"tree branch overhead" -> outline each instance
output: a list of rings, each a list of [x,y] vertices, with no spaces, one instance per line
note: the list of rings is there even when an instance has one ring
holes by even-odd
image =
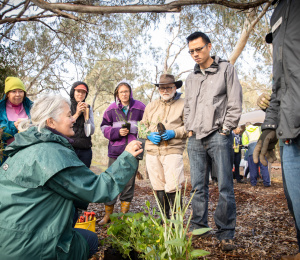
[[[225,6],[231,8],[235,9],[244,10],[257,7],[267,2],[271,2],[271,0],[257,0],[252,2],[246,3],[240,3],[235,1],[225,0],[186,0],[174,1],[170,3],[166,4],[156,5],[140,5],[106,6],[91,6],[79,4],[59,3],[48,3],[43,0],[30,0],[34,3],[41,8],[49,10],[54,10],[69,11],[81,13],[105,14],[114,13],[136,13],[155,12],[159,13],[168,12],[180,12],[182,6],[197,5],[201,5],[216,4]]]
[[[20,6],[24,5],[26,10],[29,2],[42,9],[51,12],[53,16],[58,16],[76,20],[80,19],[76,15],[76,13],[97,14],[131,13],[157,13],[180,12],[182,7],[194,5],[208,5],[215,4],[239,10],[246,10],[260,6],[267,2],[271,2],[273,0],[260,0],[250,1],[246,3],[240,3],[239,1],[227,0],[184,0],[174,1],[167,4],[153,5],[131,5],[130,2],[126,5],[111,6],[105,5],[100,6],[83,4],[78,4],[78,1],[74,3],[52,3],[42,0],[27,0],[17,5]],[[31,16],[15,17],[13,15],[9,16],[6,14],[7,10],[0,14],[0,24],[36,20],[36,18],[44,18],[50,16],[38,16],[34,15],[34,20]],[[2,3],[1,7],[3,10],[6,4],[8,6],[10,1],[7,0]]]

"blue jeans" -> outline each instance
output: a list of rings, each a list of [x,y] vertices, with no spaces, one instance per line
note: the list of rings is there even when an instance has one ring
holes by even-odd
[[[236,208],[233,184],[232,166],[230,158],[231,156],[231,147],[229,144],[229,138],[216,131],[202,139],[196,139],[195,135],[189,138],[188,147],[188,152],[190,163],[191,182],[192,184],[191,196],[194,194],[192,202],[193,216],[191,222],[190,230],[199,228],[208,227],[208,189],[209,178],[207,169],[207,156],[211,158],[213,166],[213,168],[218,179],[219,197],[218,204],[214,216],[215,223],[218,229],[216,235],[219,240],[227,239],[231,239],[234,237],[236,221]]]
[[[298,136],[291,144],[283,146],[283,151],[282,158],[284,182],[286,190],[285,191],[288,202],[288,206],[292,213],[295,220],[299,250],[300,252],[300,187],[300,136]]]
[[[259,173],[258,168],[259,166],[261,171],[260,171],[263,181],[264,186],[268,187],[271,185],[269,173],[268,168],[268,166],[264,166],[260,161],[256,164],[253,160],[253,155],[249,155],[248,161],[250,174],[250,182],[252,186],[256,186],[257,182],[257,178],[259,177]]]
[[[98,250],[98,239],[97,234],[91,231],[83,229],[78,228],[74,228],[74,230],[81,234],[85,239],[86,240],[89,247],[89,257],[93,256]]]

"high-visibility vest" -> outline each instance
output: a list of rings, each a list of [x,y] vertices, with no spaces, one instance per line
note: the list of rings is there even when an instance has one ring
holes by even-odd
[[[246,129],[244,133],[244,135],[245,133],[248,139],[248,142],[244,144],[243,142],[244,145],[250,144],[256,142],[257,142],[261,134],[261,130],[260,126],[251,126],[251,131],[250,131]]]

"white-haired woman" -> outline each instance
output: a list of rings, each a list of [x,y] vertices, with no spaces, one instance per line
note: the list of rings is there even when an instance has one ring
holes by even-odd
[[[140,142],[134,141],[129,144],[124,152],[112,166],[98,176],[91,172],[77,156],[72,147],[70,138],[74,133],[73,128],[74,120],[71,114],[69,101],[61,96],[48,94],[37,99],[31,110],[31,122],[21,122],[19,129],[25,131],[15,135],[15,141],[6,150],[8,158],[0,170],[0,188],[1,192],[0,201],[0,259],[20,259],[24,260],[39,259],[87,259],[97,251],[97,237],[95,233],[86,230],[74,229],[74,202],[105,202],[110,201],[118,195],[135,172],[138,165],[135,156],[142,152]]]

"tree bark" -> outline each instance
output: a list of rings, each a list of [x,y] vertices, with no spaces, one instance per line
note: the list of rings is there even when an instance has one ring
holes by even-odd
[[[234,48],[234,49],[230,55],[229,60],[231,64],[235,64],[236,61],[245,47],[246,44],[249,38],[251,33],[253,30],[255,26],[263,16],[264,16],[271,4],[271,2],[268,2],[264,7],[260,14],[256,16],[255,14],[256,14],[254,9],[251,10],[248,16],[248,18],[244,23],[241,35]]]
[[[39,21],[39,19],[44,18],[55,16],[63,17],[75,20],[81,20],[73,14],[68,12],[79,13],[102,14],[125,13],[156,13],[177,12],[181,12],[181,7],[185,6],[196,5],[202,5],[215,4],[239,10],[246,10],[260,6],[265,3],[271,3],[272,0],[257,0],[252,2],[244,3],[233,2],[232,0],[184,0],[174,1],[170,3],[166,4],[156,5],[133,5],[111,6],[96,6],[79,4],[63,3],[50,3],[43,0],[26,0],[24,3],[25,10],[29,2],[46,11],[52,12],[52,14],[44,15],[43,12],[41,14],[23,17],[5,16],[4,15],[0,16],[0,24],[21,22],[32,21]],[[5,0],[0,7],[3,8],[10,3],[6,0]]]
[[[64,3],[49,3],[42,0],[31,0],[34,4],[40,7],[40,8],[56,12],[56,10],[65,11],[69,11],[81,13],[105,14],[112,13],[130,13],[153,12],[180,12],[182,6],[196,5],[215,4],[222,5],[227,7],[241,10],[245,10],[257,7],[267,2],[271,2],[273,0],[257,0],[252,2],[246,3],[241,3],[235,2],[228,0],[186,0],[174,1],[170,3],[166,4],[158,5],[137,5],[115,6],[96,6],[80,5]]]

